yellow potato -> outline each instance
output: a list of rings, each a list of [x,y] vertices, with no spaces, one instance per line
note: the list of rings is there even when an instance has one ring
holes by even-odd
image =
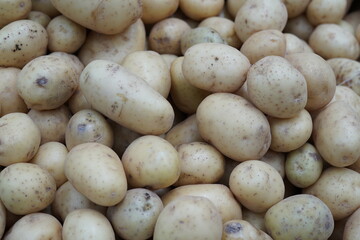
[[[81,91],[79,87],[78,87],[73,94],[69,99],[67,103],[72,114],[74,114],[82,110],[91,109],[92,109],[91,105],[90,104],[85,97]]]
[[[227,0],[225,4],[226,4],[226,9],[229,13],[233,20],[236,16],[237,11],[240,9],[240,8],[246,1],[247,0]]]
[[[40,23],[45,29],[51,19],[49,16],[42,12],[38,11],[31,11],[28,15],[28,19]]]
[[[153,24],[164,19],[169,17],[175,13],[178,8],[180,0],[149,0],[142,0],[142,14],[141,18],[145,24]]]
[[[295,35],[290,33],[284,33],[285,38],[286,42],[286,55],[294,53],[310,52],[314,52],[312,48],[309,46],[307,42],[301,39]]]
[[[307,17],[311,24],[315,26],[320,24],[327,23],[336,23],[340,21],[345,15],[346,12],[347,2],[346,0],[311,0],[306,10],[306,13]]]
[[[242,214],[242,219],[248,222],[258,229],[266,232],[265,223],[264,217],[266,212],[260,213],[256,213],[245,208],[243,208],[242,210],[243,216]]]
[[[277,152],[269,149],[265,155],[259,160],[270,165],[276,169],[283,179],[285,176],[285,153]]]
[[[219,14],[225,3],[225,1],[223,0],[179,0],[180,5],[179,6],[179,7],[184,14],[190,18],[194,20],[198,21],[202,20],[206,18],[215,16]]]
[[[32,6],[32,1],[30,0],[15,0],[11,1],[5,0],[1,0],[0,3],[1,6],[0,11],[0,28],[1,28],[10,23],[14,21],[26,18],[29,13],[30,13]]]
[[[310,0],[304,0],[300,1],[298,0],[285,0],[284,3],[286,7],[288,14],[288,18],[291,19],[298,16],[304,12],[305,12],[310,2]]]

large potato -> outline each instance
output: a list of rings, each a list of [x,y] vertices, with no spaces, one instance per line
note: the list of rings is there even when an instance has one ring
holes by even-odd
[[[102,60],[94,60],[85,67],[80,77],[80,88],[88,102],[91,104],[92,108],[98,111],[112,120],[130,129],[143,134],[150,134],[159,135],[168,131],[172,126],[174,118],[174,111],[170,103],[159,93],[153,89],[143,80],[130,72],[120,65],[110,61]]]
[[[30,0],[14,0],[16,1],[1,0],[0,3],[1,6],[0,11],[0,28],[1,28],[10,23],[16,20],[23,19],[27,17],[27,16],[30,12],[32,8],[32,1]]]
[[[271,140],[270,127],[268,122],[263,113],[256,108],[249,102],[243,98],[234,94],[228,93],[214,93],[205,98],[198,107],[196,114],[197,123],[200,134],[203,139],[210,143],[226,156],[238,161],[243,161],[251,159],[259,159],[266,153],[270,145]]]
[[[116,153],[110,148],[99,143],[83,143],[74,147],[69,152],[65,161],[65,175],[73,186],[81,193],[93,202],[102,206],[111,206],[120,202],[125,196],[127,189],[127,181],[122,163]]]
[[[107,1],[93,0],[84,2],[79,0],[75,1],[71,0],[51,0],[52,3],[58,11],[59,11],[65,16],[83,26],[94,31],[105,34],[117,34],[122,32],[129,26],[141,17],[142,9],[141,1],[135,0],[125,0],[119,1],[113,0]]]
[[[46,54],[47,49],[48,39],[47,33],[44,27],[38,23],[30,20],[18,20],[8,24],[0,30],[0,67],[16,67],[21,68],[30,61],[35,58],[42,55]]]

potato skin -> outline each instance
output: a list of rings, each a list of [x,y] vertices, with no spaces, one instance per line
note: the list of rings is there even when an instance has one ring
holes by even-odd
[[[22,19],[26,18],[29,13],[30,13],[32,6],[32,1],[30,0],[17,0],[13,1],[1,0],[0,3],[1,7],[0,12],[0,28],[1,28],[10,23],[16,20]]]
[[[360,224],[359,226],[360,220],[360,208],[356,210],[346,221],[345,228],[344,226],[343,240],[347,240],[358,239],[360,236]]]

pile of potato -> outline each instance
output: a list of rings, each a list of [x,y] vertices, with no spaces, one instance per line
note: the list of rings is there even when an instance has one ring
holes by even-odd
[[[28,239],[79,240],[97,239],[152,240],[327,240],[360,240],[360,43],[360,11],[353,0],[191,0],[0,0],[0,238],[6,240]]]

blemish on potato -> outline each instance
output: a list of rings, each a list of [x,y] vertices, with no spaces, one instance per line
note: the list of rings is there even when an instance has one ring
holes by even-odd
[[[242,230],[242,226],[241,224],[237,222],[232,222],[234,223],[227,224],[225,227],[224,231],[228,234],[234,234],[240,232]]]
[[[46,84],[47,84],[48,80],[47,78],[43,77],[36,79],[35,83],[36,81],[36,83],[39,87],[43,87],[43,89]]]

